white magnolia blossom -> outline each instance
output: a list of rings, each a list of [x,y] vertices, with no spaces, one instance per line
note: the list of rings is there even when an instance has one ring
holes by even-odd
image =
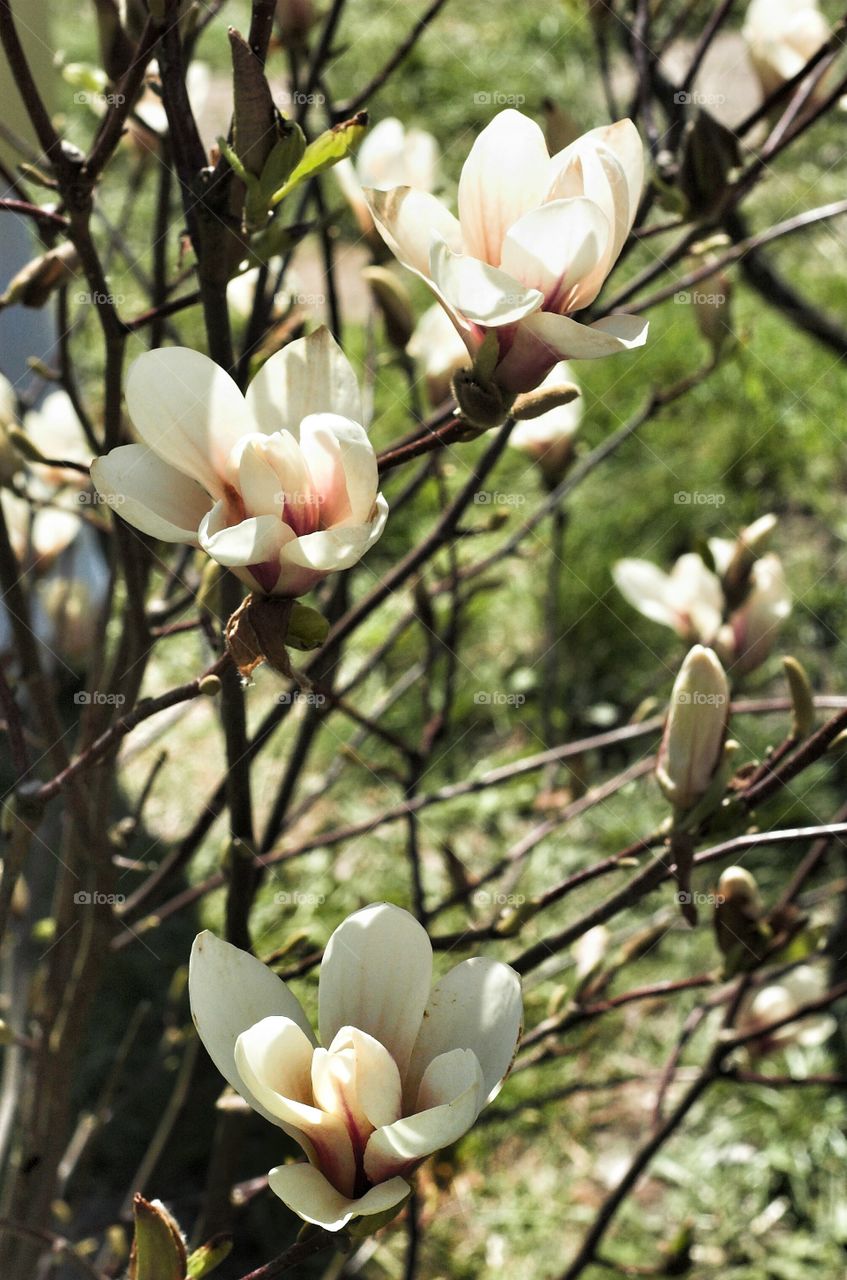
[[[730,701],[728,680],[717,656],[711,649],[696,644],[686,656],[674,684],[664,733],[657,757],[656,776],[664,795],[679,812],[690,810],[706,794],[721,761],[726,733]]]
[[[687,553],[677,560],[669,574],[650,561],[628,558],[617,561],[612,571],[615,584],[629,603],[647,618],[672,628],[685,640],[709,644],[713,642],[722,622],[724,607],[724,595],[719,579],[696,553]]]
[[[763,987],[745,1001],[740,1011],[737,1026],[740,1032],[747,1033],[761,1028],[763,1033],[761,1038],[754,1042],[755,1051],[762,1053],[784,1048],[792,1044],[809,1047],[824,1043],[836,1028],[835,1018],[825,1013],[811,1014],[795,1022],[790,1022],[772,1032],[765,1031],[769,1025],[791,1015],[796,1010],[821,998],[827,991],[826,974],[821,968],[806,964],[791,970],[776,982]]]
[[[355,1219],[396,1214],[411,1190],[407,1179],[425,1158],[461,1137],[500,1087],[516,1051],[522,1019],[520,979],[507,965],[481,956],[461,962],[432,987],[432,948],[425,930],[407,911],[383,902],[353,913],[335,930],[327,946],[319,973],[319,1046],[302,1007],[284,983],[256,958],[206,933],[199,934],[192,951],[189,976],[191,1007],[198,1034],[222,1075],[253,1108],[300,1144],[309,1162],[280,1165],[269,1172],[269,1186],[290,1209],[306,1221],[336,1232]]]
[[[218,563],[232,569],[252,590],[289,597],[303,595],[330,572],[353,566],[382,535],[388,504],[379,492],[376,456],[362,423],[361,397],[353,370],[326,328],[286,346],[266,361],[243,395],[229,375],[205,355],[186,348],[164,348],[142,354],[130,368],[126,383],[127,409],[141,443],[120,446],[93,463],[90,475],[100,493],[124,519],[146,533],[166,541],[199,545]]]
[[[578,396],[570,402],[555,407],[536,417],[518,422],[509,437],[509,444],[527,455],[537,463],[544,476],[553,484],[558,483],[573,455],[573,442],[582,420],[582,398]],[[539,389],[551,388],[574,382],[573,374],[566,361],[555,366],[541,383]]]
[[[366,192],[378,229],[398,260],[426,281],[447,311],[473,357],[490,331],[496,333],[499,355],[493,379],[509,392],[531,390],[560,359],[600,357],[644,344],[648,324],[638,316],[614,315],[586,326],[571,317],[594,301],[628,237],[640,200],[644,171],[642,145],[635,126],[628,120],[591,131],[551,158],[540,126],[516,110],[500,112],[478,136],[463,166],[458,189],[458,219],[432,195],[402,183],[387,191],[372,189]]]
[[[459,370],[469,366],[470,360],[467,349],[446,312],[437,304],[433,304],[420,317],[406,349],[425,379],[429,401],[433,405],[439,405],[450,395],[452,379]]]
[[[732,665],[733,674],[740,675],[754,669],[762,663],[769,653],[782,625],[791,612],[791,594],[786,581],[782,562],[776,554],[769,553],[756,561],[751,570],[748,594],[743,602],[730,616],[728,623],[720,629],[716,638],[716,648],[723,660]]]
[[[365,189],[387,190],[404,185],[430,194],[439,183],[439,152],[435,137],[424,130],[413,128],[407,129],[399,119],[389,116],[376,124],[365,136],[354,160],[347,159],[336,165],[334,171],[364,235],[371,235],[375,229]]]
[[[768,95],[795,76],[828,39],[831,33],[827,19],[818,7],[817,0],[753,0],[748,8],[742,30],[742,34],[749,48],[752,61],[760,80],[764,94]]]

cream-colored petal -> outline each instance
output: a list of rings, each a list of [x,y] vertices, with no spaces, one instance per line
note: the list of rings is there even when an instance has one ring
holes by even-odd
[[[510,229],[504,240],[502,263],[503,270],[529,288],[538,289],[544,296],[543,309],[565,314],[588,304],[596,296],[597,288],[589,297],[581,285],[597,266],[607,260],[610,240],[610,223],[599,206],[590,199],[575,198],[551,201],[528,213]]]
[[[366,523],[371,513],[378,489],[378,471],[375,451],[363,427],[354,422],[334,415],[322,414],[305,419],[301,428],[301,447],[320,502],[321,522],[325,528],[347,521],[356,524]]]
[[[379,1129],[372,1134],[365,1150],[364,1167],[368,1178],[374,1182],[381,1182],[395,1176],[407,1176],[426,1157],[458,1140],[473,1124],[479,1112],[485,1092],[481,1067],[473,1052],[460,1051],[443,1056],[450,1061],[433,1063],[430,1072],[432,1079],[424,1078],[420,1092],[424,1099],[436,1099],[447,1093],[448,1099]]]
[[[523,1010],[520,979],[515,971],[503,963],[484,957],[475,957],[457,965],[445,975],[432,991],[413,1051],[404,1087],[406,1108],[416,1099],[418,1088],[426,1070],[434,1059],[455,1048],[473,1050],[483,1071],[486,1099],[493,1097],[510,1067],[516,1051],[522,1024]]]
[[[233,379],[213,361],[201,353],[184,347],[172,347],[146,352],[137,358],[129,368],[125,388],[127,409],[140,440],[163,460],[198,482],[215,498],[222,496],[229,455],[241,436],[256,429],[243,397]]]
[[[562,359],[589,359],[600,358],[645,345],[649,323],[640,317],[624,315],[610,316],[591,325],[584,325],[569,317],[542,311],[537,311],[520,321],[511,348],[498,365],[495,375],[496,381],[505,388],[516,391],[533,389],[556,362]]]
[[[258,427],[264,433],[288,430],[298,440],[301,421],[310,414],[331,413],[357,421],[362,419],[361,395],[354,370],[327,328],[322,326],[311,334],[288,344],[269,358],[249,384],[246,400]]]
[[[199,1036],[216,1067],[231,1086],[268,1120],[274,1120],[247,1088],[238,1072],[235,1061],[235,1047],[240,1034],[266,1017],[276,1015],[290,1020],[311,1040],[313,1033],[298,1000],[272,971],[253,956],[217,938],[209,932],[201,932],[194,941],[189,967],[189,992],[192,1015]]]
[[[281,520],[278,516],[268,515],[249,517],[232,526],[224,524],[223,504],[219,503],[204,517],[199,529],[199,541],[202,548],[219,564],[229,567],[243,567],[271,562],[278,563],[280,553],[285,545],[293,540],[294,534]]]
[[[441,202],[431,195],[402,185],[386,192],[369,189],[365,192],[376,225],[386,243],[398,261],[424,278],[430,279],[430,250],[436,238],[442,240],[455,252],[461,252],[463,245],[460,224]],[[350,414],[356,421],[359,415]]]
[[[292,1038],[277,1019],[266,1019],[240,1034],[235,1046],[235,1063],[241,1079],[266,1112],[294,1138],[329,1180],[345,1194],[351,1194],[354,1188],[356,1173],[354,1152],[345,1120],[312,1104],[311,1078],[304,1078],[305,1057],[301,1048],[292,1043]],[[288,1097],[275,1087],[276,1082],[292,1084],[298,1091],[301,1097]],[[288,1052],[294,1055],[294,1065],[287,1071],[283,1060]],[[325,1051],[314,1049],[316,1056]],[[309,1069],[313,1065],[310,1054]]]
[[[397,1065],[386,1048],[372,1036],[355,1027],[343,1027],[335,1036],[330,1047],[332,1053],[347,1048],[352,1050],[356,1063],[356,1078],[355,1083],[357,1106],[373,1129],[389,1124],[400,1118],[402,1111],[402,1090],[400,1076]]]
[[[342,1027],[354,1026],[383,1044],[396,1062],[402,1077],[428,1000],[432,969],[432,948],[425,930],[410,913],[391,904],[379,903],[353,913],[332,933],[322,961],[319,989],[319,1021],[321,1042],[328,1045]]]
[[[641,614],[651,620],[677,630],[681,629],[681,620],[669,575],[651,562],[634,558],[624,558],[616,563],[612,569],[615,585],[627,601]]]
[[[131,444],[117,447],[108,454],[94,460],[91,466],[91,478],[98,492],[121,518],[147,534],[165,541],[197,544],[199,526],[211,507],[211,500],[206,492],[193,480],[161,459],[144,445]]]
[[[399,1211],[412,1189],[402,1178],[395,1178],[372,1188],[363,1196],[356,1199],[341,1195],[315,1167],[301,1163],[280,1166],[271,1170],[268,1177],[269,1188],[301,1219],[330,1231],[340,1231],[354,1219],[360,1217],[381,1216],[395,1208]]]
[[[525,286],[514,277],[475,258],[455,253],[442,241],[436,241],[432,247],[430,265],[432,278],[440,294],[449,306],[474,324],[491,327],[513,324],[539,308],[544,300],[540,289]]]
[[[288,565],[295,566],[325,574],[348,568],[357,563],[382,534],[388,513],[387,502],[380,493],[374,503],[375,515],[372,522],[360,525],[345,525],[307,535],[288,542],[282,549],[281,556],[283,568]]]
[[[516,110],[508,109],[499,113],[477,137],[463,166],[458,187],[458,207],[465,252],[493,267],[499,267],[504,237],[511,226],[543,200],[548,182],[549,155],[543,133],[536,123]]]

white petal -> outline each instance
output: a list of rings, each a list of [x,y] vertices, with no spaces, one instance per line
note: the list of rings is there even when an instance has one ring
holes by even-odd
[[[386,1048],[372,1036],[354,1027],[348,1026],[340,1029],[330,1045],[329,1056],[336,1056],[346,1050],[351,1052],[355,1063],[352,1109],[365,1118],[370,1130],[393,1122],[400,1117],[402,1105],[402,1088],[397,1065]]]
[[[552,158],[550,165],[552,178],[549,199],[575,193],[574,184],[579,186],[581,193],[600,204],[613,229],[606,272],[616,260],[632,226],[641,196],[644,178],[643,148],[639,134],[631,120],[623,119],[614,124],[591,130]]]
[[[365,553],[381,536],[388,513],[387,501],[379,493],[374,505],[377,512],[372,522],[360,525],[347,525],[306,535],[289,542],[282,549],[281,557],[283,568],[289,565],[324,574],[348,568],[359,561]]]
[[[161,459],[146,446],[131,444],[117,447],[105,456],[95,459],[91,466],[91,478],[98,492],[122,518],[143,532],[166,541],[197,544],[198,527],[210,508],[211,500],[207,494],[196,482]]]
[[[504,238],[508,230],[521,216],[542,202],[548,183],[549,155],[542,131],[536,123],[518,111],[509,109],[499,113],[477,137],[462,169],[458,189],[458,205],[463,239],[466,252],[494,267],[499,267]]]
[[[430,250],[436,238],[444,241],[456,252],[462,251],[462,235],[459,222],[438,199],[427,193],[404,186],[385,192],[370,190],[365,191],[377,228],[394,255],[402,264],[426,279],[430,278]]]
[[[413,1052],[404,1088],[407,1107],[416,1096],[419,1085],[429,1064],[440,1055],[457,1048],[472,1050],[479,1061],[484,1077],[486,1098],[490,1100],[498,1089],[513,1060],[521,1029],[523,1012],[520,979],[513,969],[503,963],[484,957],[475,957],[456,965],[433,989]]]
[[[197,936],[192,948],[189,970],[189,992],[192,1015],[199,1036],[219,1072],[252,1106],[269,1120],[274,1119],[247,1090],[235,1066],[235,1047],[238,1036],[267,1016],[278,1015],[291,1020],[312,1040],[313,1034],[305,1014],[296,998],[273,972],[253,956],[205,931]]]
[[[649,323],[639,317],[624,315],[610,316],[591,325],[584,325],[569,317],[536,310],[519,323],[510,351],[498,364],[496,379],[503,387],[518,391],[529,390],[535,387],[552,365],[562,359],[589,359],[600,358],[645,345]]]
[[[679,630],[681,623],[680,615],[675,603],[669,575],[651,562],[642,559],[624,558],[613,565],[612,574],[617,588],[628,602],[644,616],[660,624]]]
[[[326,1046],[343,1026],[354,1026],[377,1039],[392,1055],[402,1076],[419,1030],[430,987],[432,968],[432,948],[425,930],[411,914],[391,904],[380,903],[353,913],[332,933],[322,961],[319,989],[319,1020],[321,1040]]]
[[[218,503],[202,521],[199,530],[199,541],[202,548],[219,564],[229,567],[243,567],[271,562],[278,563],[280,553],[285,543],[293,540],[294,534],[281,520],[279,516],[269,515],[250,517],[234,525],[228,526],[224,524],[224,503]]]
[[[201,353],[187,348],[175,347],[159,349],[142,354],[131,364],[126,381],[126,403],[131,420],[141,440],[161,458],[198,482],[214,497],[222,496],[229,455],[241,436],[256,429],[244,399],[232,378],[213,361]]]
[[[265,433],[286,430],[299,439],[300,424],[307,415],[318,413],[334,413],[358,422],[362,419],[361,397],[356,377],[351,365],[327,328],[323,326],[310,335],[293,341],[268,359],[251,382],[246,393],[246,401],[260,430]]]
[[[600,207],[589,199],[575,198],[551,201],[528,213],[509,230],[504,241],[502,263],[503,270],[527,286],[540,290],[544,296],[544,309],[564,314],[588,305],[596,295],[599,285],[591,292],[581,288],[582,282],[602,263],[607,260],[610,240],[610,223]]]
[[[358,524],[366,523],[371,513],[378,489],[378,471],[375,451],[363,427],[352,421],[334,415],[322,414],[305,419],[301,428],[301,447],[320,502],[322,524],[326,527],[346,521]]]
[[[395,1207],[399,1209],[410,1193],[409,1184],[399,1177],[371,1188],[362,1198],[354,1199],[341,1195],[315,1167],[300,1163],[280,1166],[271,1170],[268,1176],[269,1188],[296,1214],[305,1221],[332,1231],[342,1230],[354,1218],[382,1215]]]
[[[473,1124],[479,1112],[484,1092],[482,1069],[473,1052],[445,1055],[450,1062],[432,1063],[431,1080],[424,1078],[421,1087],[421,1096],[434,1100],[434,1105],[377,1130],[372,1134],[365,1151],[364,1166],[368,1179],[378,1182],[397,1175],[404,1176],[412,1172],[415,1166],[428,1156],[458,1140]],[[435,1100],[447,1093],[450,1099],[441,1103]]]
[[[420,1083],[414,1107],[414,1114],[454,1101],[473,1083],[478,1084],[477,1112],[482,1109],[486,1099],[484,1080],[478,1059],[471,1049],[453,1049],[434,1058],[429,1064]]]
[[[432,279],[448,305],[473,323],[486,326],[495,326],[512,324],[535,310],[542,304],[543,294],[536,288],[526,287],[514,277],[477,259],[453,252],[444,242],[439,240],[433,244],[430,262]]]
[[[266,1113],[302,1146],[308,1156],[336,1186],[348,1193],[353,1191],[356,1172],[352,1143],[345,1120],[312,1104],[311,1072],[313,1055],[310,1046],[307,1060],[305,1045],[291,1033],[291,1022],[270,1016],[246,1030],[238,1038],[235,1047],[236,1068],[244,1084]],[[294,1098],[280,1091],[280,1086],[293,1088]],[[324,1050],[314,1049],[314,1055],[324,1054]],[[308,1062],[309,1075],[303,1075]]]

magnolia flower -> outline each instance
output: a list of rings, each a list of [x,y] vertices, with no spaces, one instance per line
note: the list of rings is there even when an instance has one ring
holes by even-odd
[[[426,1157],[461,1137],[500,1087],[512,1061],[520,1032],[522,1005],[519,976],[507,965],[482,957],[461,962],[431,989],[432,949],[424,928],[408,912],[384,902],[356,911],[334,931],[321,964],[319,991],[319,1045],[298,1001],[281,980],[254,957],[204,932],[196,939],[191,955],[189,986],[192,1011],[199,1036],[222,1075],[253,1108],[295,1140],[309,1160],[271,1169],[268,1185],[299,1217],[332,1231],[342,1230],[353,1218],[394,1216],[411,1191],[407,1178]]]
[[[657,759],[656,776],[663,793],[679,812],[687,811],[706,794],[721,760],[729,707],[729,687],[726,675],[715,653],[710,649],[697,645],[691,649],[683,663],[673,688],[669,713]]]
[[[166,348],[144,353],[131,365],[126,384],[127,409],[142,443],[120,446],[93,463],[90,475],[99,492],[133,526],[164,541],[200,545],[216,562],[233,570],[252,590],[289,597],[302,595],[328,574],[354,565],[383,532],[388,507],[378,488],[376,456],[361,422],[361,398],[352,367],[324,327],[269,357],[243,396],[231,377],[208,357],[187,348]]]
[[[55,390],[46,395],[39,408],[27,411],[23,419],[23,430],[43,458],[68,461],[88,466],[92,459],[92,449],[85,435],[71,400],[64,390]],[[83,487],[88,483],[84,474],[72,468],[38,466],[36,470],[37,479],[42,485]]]
[[[824,1043],[836,1028],[835,1018],[827,1014],[816,1013],[767,1033],[766,1027],[789,1016],[802,1006],[820,999],[827,992],[827,983],[823,971],[810,965],[800,965],[783,976],[776,983],[763,987],[744,1002],[739,1014],[737,1029],[744,1034],[761,1028],[763,1033],[750,1047],[756,1052],[762,1054],[795,1044],[808,1047]]]
[[[523,452],[536,462],[547,481],[555,486],[562,477],[573,456],[573,440],[582,420],[582,402],[580,396],[567,403],[548,410],[536,417],[518,422],[509,438],[509,444]],[[561,362],[553,368],[539,386],[538,391],[574,382],[573,375],[566,362]]]
[[[345,196],[350,204],[363,235],[370,236],[374,231],[374,224],[369,207],[365,189],[387,190],[402,186],[429,193],[435,189],[439,179],[439,159],[437,142],[430,133],[419,129],[406,129],[399,119],[391,117],[382,120],[367,133],[356,155],[355,162],[348,159],[335,166],[335,172]]]
[[[435,198],[406,184],[387,191],[365,191],[379,231],[397,258],[427,282],[448,313],[473,357],[490,331],[496,334],[499,354],[493,380],[509,392],[532,390],[553,365],[563,358],[595,358],[644,344],[648,324],[639,318],[615,314],[588,326],[570,318],[595,300],[631,229],[643,185],[643,153],[638,133],[630,120],[593,130],[551,158],[539,126],[512,108],[499,113],[477,138],[460,174],[457,219]]]
[[[426,381],[428,399],[433,406],[439,405],[450,395],[452,379],[456,372],[470,365],[468,351],[449,317],[440,305],[435,304],[424,312],[417,324],[406,349],[423,374]]]
[[[679,558],[669,574],[647,560],[625,558],[615,564],[612,571],[615,584],[629,603],[647,618],[672,628],[686,641],[699,641],[706,644],[713,642],[723,620],[724,598],[720,581],[697,553],[688,553]]]
[[[752,61],[766,97],[797,74],[828,39],[831,33],[828,21],[819,9],[817,0],[751,0],[741,32],[749,48]]]

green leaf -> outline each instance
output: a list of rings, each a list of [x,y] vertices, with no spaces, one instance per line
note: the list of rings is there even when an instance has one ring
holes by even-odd
[[[135,1233],[130,1260],[129,1280],[186,1280],[187,1257],[185,1245],[176,1222],[159,1201],[149,1202],[137,1193],[133,1205],[135,1224]]]
[[[228,1256],[232,1249],[233,1244],[231,1236],[217,1236],[193,1252],[188,1259],[187,1268],[187,1280],[201,1280],[210,1273]]]
[[[359,112],[354,117],[337,125],[322,134],[306,147],[302,157],[283,186],[272,195],[271,206],[275,207],[301,183],[333,166],[353,153],[363,137],[368,119],[366,112]]]

